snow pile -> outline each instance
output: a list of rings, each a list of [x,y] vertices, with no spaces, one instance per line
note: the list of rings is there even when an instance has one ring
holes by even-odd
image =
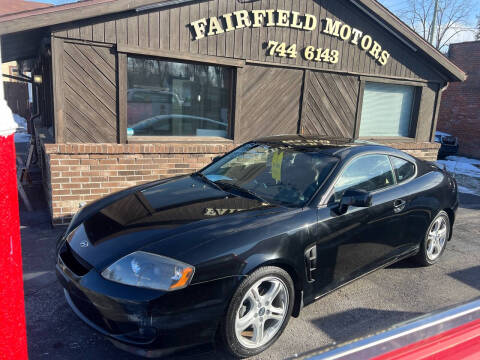
[[[435,135],[440,136],[450,136],[452,135],[444,132],[438,131],[437,130]]]
[[[444,160],[438,160],[437,163],[441,165],[445,165],[447,170],[454,175],[458,183],[458,192],[476,195],[480,196],[480,160],[457,156],[449,156]]]
[[[13,114],[14,120],[16,122],[17,126],[17,132],[22,132],[22,131],[26,132],[27,130],[27,123],[26,119],[17,114]]]
[[[0,136],[9,136],[14,133],[17,127],[16,123],[13,120],[12,112],[7,103],[4,99],[0,99]]]
[[[21,132],[22,133],[16,132],[14,136],[14,139],[15,143],[26,143],[30,142],[31,136],[30,134]]]
[[[449,156],[444,160],[438,160],[437,162],[445,165],[448,171],[455,174],[459,174],[476,177],[480,178],[480,160],[473,159],[457,156]]]
[[[31,135],[27,133],[27,123],[26,119],[17,114],[13,114],[13,116],[14,120],[17,125],[17,129],[15,133],[14,139],[15,143],[21,143],[30,142]]]
[[[479,192],[473,189],[463,186],[458,185],[458,191],[461,193],[469,194],[474,195],[479,195]]]

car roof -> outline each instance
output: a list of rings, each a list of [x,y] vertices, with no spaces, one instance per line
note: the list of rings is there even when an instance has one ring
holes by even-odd
[[[342,159],[346,159],[361,153],[378,152],[385,153],[413,160],[411,156],[399,150],[386,146],[372,142],[363,140],[356,140],[345,138],[326,137],[310,135],[277,135],[279,136],[262,137],[252,142],[278,146],[282,146],[297,149],[320,152],[326,155],[338,157]]]

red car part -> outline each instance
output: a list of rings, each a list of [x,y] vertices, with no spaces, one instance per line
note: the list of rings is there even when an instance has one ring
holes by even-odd
[[[472,360],[480,359],[480,299],[463,305],[419,318],[399,325],[378,334],[357,340],[353,342],[329,349],[310,358],[316,360],[429,360]]]
[[[438,359],[447,360],[457,360],[459,359],[468,360],[480,359],[480,319],[450,330],[440,334],[377,357],[371,360],[434,360]]]
[[[22,268],[22,258],[20,236],[19,211],[14,136],[16,126],[13,120],[12,114],[2,96],[0,96],[0,183],[2,187],[0,199],[0,269],[1,273],[0,280],[0,358],[22,360],[28,358],[25,322],[25,313]],[[4,85],[0,81],[0,86]]]

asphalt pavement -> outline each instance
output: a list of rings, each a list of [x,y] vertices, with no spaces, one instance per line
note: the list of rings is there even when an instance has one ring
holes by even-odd
[[[373,273],[336,291],[303,309],[300,318],[292,318],[284,333],[274,346],[254,359],[281,359],[304,358],[324,348],[371,334],[396,324],[439,309],[480,297],[480,196],[462,195],[452,241],[448,243],[446,252],[439,263],[430,268],[420,268],[407,260]],[[56,279],[54,271],[54,253],[55,241],[63,229],[51,229],[40,190],[33,187],[28,191],[33,199],[35,210],[31,213],[21,211],[23,264],[27,322],[28,351],[30,359],[95,359],[110,360],[137,359],[137,357],[117,349],[106,339],[92,330],[75,316],[65,301],[62,288]],[[229,358],[224,352],[210,345],[204,345],[171,356],[167,359],[191,359],[200,360]]]

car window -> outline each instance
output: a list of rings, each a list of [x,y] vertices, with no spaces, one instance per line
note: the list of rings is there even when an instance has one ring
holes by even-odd
[[[401,183],[406,181],[414,176],[415,172],[415,165],[409,161],[400,158],[394,157],[390,157],[395,173],[397,183]]]
[[[269,202],[282,204],[295,207],[302,206],[311,199],[319,187],[324,181],[339,159],[321,153],[317,150],[298,149],[291,147],[272,144],[261,144],[251,143],[243,146],[214,163],[202,172],[209,180],[226,189],[231,189],[232,185],[242,188],[254,193]]]
[[[353,160],[343,171],[334,188],[334,201],[339,201],[346,190],[361,190],[371,192],[385,188],[394,184],[394,178],[390,162],[388,156],[384,155],[366,155]]]

